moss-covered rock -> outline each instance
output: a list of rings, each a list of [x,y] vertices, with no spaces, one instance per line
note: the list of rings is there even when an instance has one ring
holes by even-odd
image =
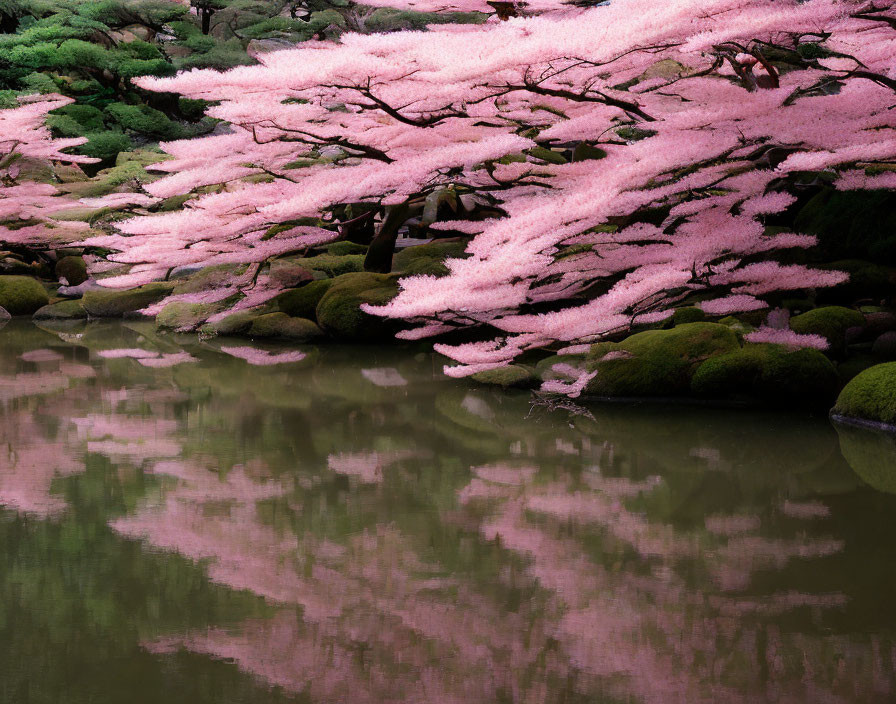
[[[549,381],[558,380],[566,382],[570,382],[577,378],[579,372],[585,370],[587,360],[587,356],[583,354],[573,355],[553,355],[540,360],[535,367],[535,375],[542,381]],[[571,367],[573,372],[568,371]]]
[[[688,306],[676,309],[671,318],[672,326],[696,322],[700,322],[706,320],[706,315],[703,310],[695,306]]]
[[[337,338],[358,340],[379,339],[390,336],[394,330],[394,324],[383,318],[367,314],[360,309],[360,305],[364,303],[377,305],[386,303],[394,297],[398,291],[397,276],[390,274],[378,274],[365,272],[345,274],[336,278],[318,303],[316,311],[316,319],[323,330]]]
[[[156,326],[161,329],[181,331],[190,331],[197,328],[220,308],[213,304],[190,303],[182,301],[175,301],[166,305],[156,316]]]
[[[791,329],[800,334],[812,334],[824,336],[829,342],[831,351],[836,354],[843,353],[847,340],[847,331],[851,329],[862,329],[865,324],[865,319],[862,313],[856,310],[839,306],[828,306],[809,311],[793,317],[789,320]]]
[[[0,306],[8,311],[12,315],[29,315],[49,303],[49,296],[44,286],[34,279],[24,276],[0,276]]]
[[[317,324],[305,318],[293,317],[281,312],[275,312],[262,315],[254,319],[249,328],[248,333],[251,337],[289,339],[298,342],[309,342],[323,337],[323,332]]]
[[[393,270],[400,272],[405,275],[416,275],[427,274],[437,276],[443,276],[449,273],[443,262],[448,258],[461,258],[465,256],[465,250],[468,243],[466,240],[452,240],[433,241],[426,244],[403,248],[393,256]]]
[[[254,320],[262,315],[262,311],[255,309],[239,311],[231,314],[213,323],[207,324],[201,328],[201,332],[210,334],[227,335],[239,335],[246,334],[249,330]]]
[[[309,269],[321,271],[332,277],[337,277],[346,273],[363,272],[364,262],[364,255],[359,254],[353,255],[344,255],[340,256],[329,254],[321,254],[313,257],[305,258],[301,260],[301,265]]]
[[[896,494],[896,436],[883,432],[837,424],[836,428],[839,437],[841,453],[858,476],[873,488],[879,491]]]
[[[87,318],[87,313],[82,306],[80,300],[65,300],[39,308],[33,315],[34,320],[77,320]]]
[[[326,247],[327,253],[334,256],[355,255],[362,255],[367,253],[368,246],[348,241],[339,241],[331,244]]]
[[[668,330],[650,330],[638,333],[619,343],[599,343],[593,346],[588,358],[588,369],[598,371],[588,386],[589,393],[605,396],[673,396],[689,393],[691,377],[698,365],[708,358],[739,349],[738,336],[728,327],[717,323],[698,322],[682,324]]]
[[[532,369],[519,365],[510,365],[476,373],[470,377],[475,381],[483,384],[496,385],[505,388],[530,388],[536,385],[537,379]]]
[[[65,256],[57,261],[55,267],[55,273],[58,279],[64,278],[70,286],[76,286],[86,281],[88,277],[86,264],[83,258],[79,256]]]
[[[839,386],[837,370],[825,355],[814,349],[792,350],[784,346],[769,344],[748,344],[741,348],[707,359],[696,370],[691,381],[691,389],[695,396],[714,398],[728,398],[746,396],[776,405],[803,406],[829,405]]]
[[[316,308],[321,299],[333,284],[334,279],[325,279],[311,282],[298,288],[283,292],[273,299],[272,304],[277,310],[291,316],[305,318],[311,320],[316,320]]]
[[[896,425],[896,361],[870,367],[855,377],[842,389],[832,412],[838,415],[892,425]]]
[[[168,282],[155,282],[127,290],[90,290],[85,292],[82,301],[83,306],[90,316],[97,317],[121,317],[139,310],[157,302],[171,293],[174,285]]]

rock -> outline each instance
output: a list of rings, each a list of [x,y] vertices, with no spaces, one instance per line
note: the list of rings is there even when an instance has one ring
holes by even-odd
[[[87,318],[87,313],[82,306],[80,300],[67,300],[44,306],[37,310],[33,315],[33,319],[38,320],[75,320]]]
[[[536,385],[537,379],[532,369],[519,365],[510,365],[473,374],[471,378],[476,381],[483,384],[496,385],[505,388],[530,388]]]
[[[24,315],[29,315],[49,303],[49,297],[47,291],[39,282],[32,278],[24,276],[0,276],[0,307],[4,308],[11,316]]]
[[[824,354],[814,349],[791,349],[784,346],[771,344],[746,344],[743,348],[710,358],[697,368],[691,381],[691,390],[697,396],[713,398],[726,398],[747,396],[778,406],[828,406],[835,396],[839,385],[838,371]]]
[[[248,333],[250,337],[289,339],[298,342],[307,342],[323,338],[323,332],[317,324],[310,320],[303,318],[293,317],[281,312],[275,312],[262,315],[254,319],[249,328]]]
[[[69,286],[77,286],[86,281],[88,277],[86,264],[83,258],[79,256],[65,256],[57,261],[55,267],[55,275],[60,279],[64,278]]]
[[[650,330],[638,333],[619,343],[598,343],[593,345],[588,357],[588,370],[597,370],[597,375],[588,385],[588,393],[606,396],[673,396],[689,393],[691,377],[697,366],[709,357],[740,349],[737,336],[729,327],[716,323],[698,322],[682,324],[668,330]]]
[[[847,341],[847,330],[852,338],[857,332],[849,330],[853,328],[864,328],[865,318],[860,311],[840,306],[828,306],[809,311],[790,318],[790,326],[793,331],[802,334],[812,334],[821,335],[827,339],[830,345],[831,352],[835,354],[843,354]]]
[[[896,361],[874,366],[860,373],[845,386],[838,397],[832,412],[837,415],[896,426]]]
[[[4,308],[0,306],[0,323],[6,324],[4,323],[12,318],[11,314]]]
[[[295,263],[287,260],[276,260],[271,263],[269,273],[270,278],[283,287],[292,288],[314,280],[314,273],[310,270]]]
[[[303,258],[300,264],[306,268],[325,272],[329,277],[337,277],[343,274],[355,272],[363,272],[364,262],[364,254],[338,256],[329,254],[321,254],[313,257]]]
[[[97,317],[121,317],[140,310],[162,299],[171,293],[174,284],[167,282],[154,282],[133,289],[121,290],[106,289],[85,291],[82,301],[83,306],[90,316]]]
[[[317,281],[313,281],[301,287],[287,291],[278,295],[271,303],[280,311],[292,316],[316,321],[316,308],[321,299],[333,283],[334,279],[325,279]]]
[[[466,258],[465,249],[469,241],[465,240],[437,240],[426,244],[403,248],[393,256],[393,270],[406,275],[417,275],[426,274],[436,276],[446,276],[449,272],[443,261],[447,258]]]
[[[865,329],[867,333],[875,337],[887,332],[896,331],[896,314],[890,311],[879,310],[875,311],[864,312],[865,320]]]
[[[205,320],[219,310],[219,306],[212,304],[189,303],[182,301],[173,301],[165,306],[156,317],[156,326],[161,329],[173,330],[183,332],[194,330],[200,326]]]
[[[689,306],[676,309],[671,319],[671,326],[689,323],[705,321],[706,315],[703,310],[695,306]]]
[[[339,241],[328,245],[326,249],[328,253],[335,256],[352,255],[366,254],[368,248],[367,246],[348,241]]]
[[[316,311],[316,319],[323,330],[337,338],[356,340],[373,340],[391,336],[396,328],[396,324],[381,317],[369,315],[360,309],[361,304],[385,304],[398,293],[397,276],[390,274],[380,274],[364,272],[345,274],[334,279],[332,285],[319,302]]]
[[[882,333],[874,342],[872,348],[872,354],[886,360],[896,360],[896,331]]]
[[[262,314],[259,309],[239,311],[231,314],[218,321],[203,326],[202,332],[212,333],[222,335],[239,335],[247,333],[255,319]]]

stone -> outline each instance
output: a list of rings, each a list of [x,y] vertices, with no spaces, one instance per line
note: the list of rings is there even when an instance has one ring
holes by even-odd
[[[25,276],[0,276],[0,307],[4,308],[12,316],[33,314],[35,311],[49,303],[49,295],[43,285],[35,279]]]

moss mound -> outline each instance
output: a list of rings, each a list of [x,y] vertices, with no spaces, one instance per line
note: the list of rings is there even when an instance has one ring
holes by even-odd
[[[700,322],[706,320],[706,315],[703,310],[695,306],[689,306],[676,309],[671,319],[672,326],[696,322]]]
[[[316,320],[316,308],[321,299],[334,282],[331,278],[317,281],[313,281],[301,287],[284,292],[273,299],[273,304],[279,311],[291,316],[305,318],[311,320]]]
[[[824,336],[828,341],[833,351],[838,352],[844,349],[846,342],[846,331],[851,328],[860,328],[865,326],[865,319],[861,312],[840,306],[828,306],[808,311],[790,319],[790,328],[799,334],[814,334]]]
[[[483,371],[472,375],[471,378],[480,383],[485,384],[496,385],[505,388],[532,388],[538,381],[532,369],[519,365],[509,365],[504,367]]]
[[[257,310],[245,310],[233,313],[225,317],[218,321],[203,326],[202,332],[211,333],[222,335],[239,335],[247,333],[255,319],[261,315],[261,312]]]
[[[366,254],[368,248],[367,246],[348,241],[339,241],[331,244],[326,247],[327,253],[336,256],[353,255]]]
[[[158,328],[163,329],[182,331],[194,330],[219,309],[217,306],[207,304],[189,303],[181,301],[176,301],[166,305],[159,313],[156,318],[156,324]]]
[[[77,286],[88,279],[86,264],[83,258],[79,256],[65,256],[57,261],[55,268],[55,273],[58,278],[63,278],[72,286]]]
[[[24,276],[0,276],[0,307],[4,308],[11,316],[22,315],[30,315],[49,303],[49,297],[45,288],[37,280]]]
[[[892,425],[896,425],[896,361],[874,366],[858,374],[842,390],[833,409],[834,413],[848,417],[873,421]]]
[[[831,361],[818,350],[810,349],[791,350],[784,346],[769,344],[747,344],[742,348],[708,359],[697,368],[691,381],[691,389],[695,395],[713,398],[725,398],[748,396],[776,405],[811,406],[830,403],[836,393],[839,383],[837,372]]]
[[[340,256],[329,254],[322,254],[300,260],[302,266],[308,269],[325,272],[329,277],[337,277],[346,273],[363,272],[364,262],[364,255],[359,254],[345,255]]]
[[[437,276],[443,276],[449,273],[448,268],[443,263],[446,258],[461,258],[465,256],[467,241],[448,240],[444,241],[437,241],[405,248],[397,252],[393,258],[393,269],[405,275],[418,275],[425,274]]]
[[[172,291],[173,284],[165,282],[156,282],[128,290],[93,290],[85,292],[82,301],[83,306],[92,317],[121,317],[146,307],[162,299]]]
[[[303,318],[293,317],[281,312],[277,312],[262,315],[254,319],[249,328],[248,333],[251,337],[287,339],[300,342],[306,342],[323,337],[323,331],[313,321]]]
[[[398,291],[397,276],[390,274],[379,274],[363,272],[345,274],[334,279],[330,288],[323,296],[317,306],[316,317],[319,325],[325,332],[339,338],[359,340],[366,339],[381,339],[394,333],[395,324],[380,317],[367,314],[360,309],[360,305],[364,303],[377,305],[386,303],[394,297]]]
[[[44,306],[38,309],[33,315],[34,320],[71,320],[84,319],[87,317],[87,313],[82,306],[80,300],[66,300],[60,302]]]
[[[598,372],[587,388],[590,393],[606,396],[674,396],[689,393],[691,377],[698,365],[708,358],[739,349],[738,337],[729,327],[715,323],[698,322],[682,324],[668,330],[650,330],[635,334],[620,343],[599,343],[593,346],[588,358],[588,368]]]

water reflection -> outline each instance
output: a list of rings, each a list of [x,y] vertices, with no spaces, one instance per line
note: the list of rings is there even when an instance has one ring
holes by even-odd
[[[885,449],[832,427],[823,419],[684,409],[611,407],[575,413],[532,406],[529,394],[494,391],[443,378],[433,356],[412,350],[368,348],[291,351],[156,335],[151,325],[135,323],[43,330],[14,321],[0,333],[0,550],[6,568],[0,572],[0,701],[401,702],[880,702],[894,692],[893,522],[896,499],[879,480]]]

